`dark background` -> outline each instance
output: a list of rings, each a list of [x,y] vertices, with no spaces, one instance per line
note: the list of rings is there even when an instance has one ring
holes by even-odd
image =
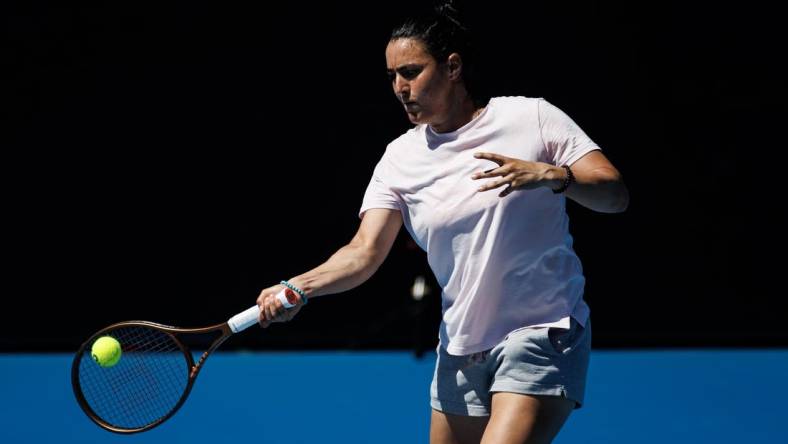
[[[184,327],[218,323],[253,304],[261,289],[316,266],[350,239],[358,226],[357,210],[374,166],[389,141],[410,127],[386,80],[384,50],[393,23],[420,2],[312,4],[289,2],[233,5],[214,2],[90,2],[77,5],[28,1],[2,4],[3,49],[2,152],[5,267],[0,351],[73,350],[96,329],[126,319],[145,319]],[[565,111],[597,142],[623,174],[631,194],[631,206],[625,214],[598,214],[570,202],[571,229],[587,275],[586,299],[593,311],[595,347],[788,346],[788,313],[784,308],[781,202],[782,167],[779,159],[784,149],[786,72],[777,66],[785,55],[784,26],[776,12],[751,2],[732,5],[629,2],[628,6],[594,1],[508,3],[489,1],[467,4],[468,21],[482,39],[484,73],[493,94],[544,97]],[[388,260],[371,280],[351,292],[315,299],[292,321],[234,339],[227,346],[267,348],[396,348],[428,350],[436,346],[439,303],[437,291],[420,302],[410,297],[410,286],[418,274],[432,279],[424,257],[403,230]]]

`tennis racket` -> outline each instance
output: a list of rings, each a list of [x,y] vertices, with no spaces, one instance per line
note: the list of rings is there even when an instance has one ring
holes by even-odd
[[[101,427],[109,431],[126,434],[150,430],[174,415],[186,400],[199,372],[209,355],[232,335],[244,330],[257,323],[260,308],[256,305],[230,318],[227,322],[203,328],[180,328],[144,321],[129,321],[113,324],[95,333],[78,349],[72,365],[72,386],[79,404],[88,417]],[[104,368],[94,361],[91,352],[92,345],[99,337],[111,336],[121,344],[121,359],[114,365]],[[210,334],[219,335],[195,363],[191,351],[182,340]]]

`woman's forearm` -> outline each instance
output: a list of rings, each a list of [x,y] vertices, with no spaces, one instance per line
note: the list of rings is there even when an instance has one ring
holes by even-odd
[[[313,297],[343,292],[359,286],[371,277],[383,261],[378,259],[374,250],[360,244],[355,244],[351,243],[341,248],[321,265],[307,272],[292,278],[288,281],[306,292],[309,297]]]
[[[629,202],[629,192],[617,170],[601,167],[587,172],[574,172],[575,180],[566,191],[567,197],[592,210],[607,213],[616,213],[625,211]],[[566,176],[566,172],[563,168],[559,168],[561,171],[558,178],[562,181]]]

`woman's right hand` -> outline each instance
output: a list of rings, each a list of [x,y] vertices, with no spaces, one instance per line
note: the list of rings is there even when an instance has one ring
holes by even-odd
[[[257,304],[260,308],[259,322],[262,328],[267,328],[272,322],[286,322],[291,320],[300,310],[303,305],[303,300],[299,294],[280,284],[263,289],[257,299]],[[289,301],[295,301],[295,307],[285,308],[282,302],[275,296],[284,289]]]

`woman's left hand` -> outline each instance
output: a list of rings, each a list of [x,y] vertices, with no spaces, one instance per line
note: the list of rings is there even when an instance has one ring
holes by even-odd
[[[500,177],[499,179],[489,181],[480,187],[478,191],[486,191],[508,185],[498,196],[503,197],[518,189],[532,189],[544,186],[552,188],[557,188],[561,185],[563,169],[543,162],[532,162],[491,153],[480,152],[473,155],[478,159],[486,159],[497,163],[499,167],[482,172],[478,172],[472,175],[473,180],[487,178]]]

